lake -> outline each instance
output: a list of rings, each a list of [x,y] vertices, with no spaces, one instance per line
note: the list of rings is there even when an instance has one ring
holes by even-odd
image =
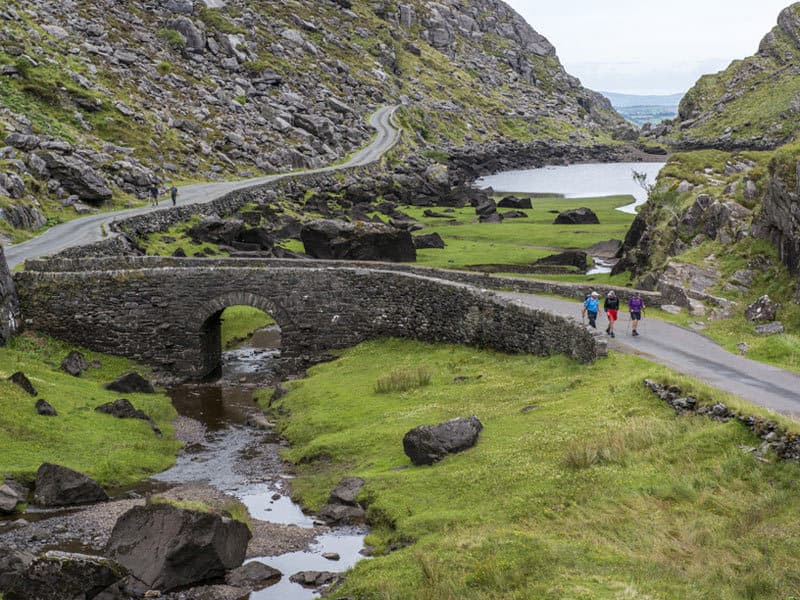
[[[479,179],[474,183],[478,188],[490,187],[499,192],[535,193],[540,194],[552,193],[570,198],[597,197],[619,195],[632,195],[637,201],[619,209],[624,212],[635,213],[635,208],[647,201],[647,193],[632,178],[633,171],[647,173],[647,183],[652,184],[665,163],[652,163],[630,162],[628,163],[603,163],[577,164],[566,166],[552,166],[536,169],[508,171]]]

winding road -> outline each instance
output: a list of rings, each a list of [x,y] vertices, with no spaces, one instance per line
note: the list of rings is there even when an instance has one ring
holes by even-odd
[[[159,207],[148,206],[87,216],[54,226],[38,237],[16,245],[6,246],[5,251],[6,259],[11,270],[26,260],[55,254],[67,248],[101,241],[111,222],[169,207],[169,200]],[[377,132],[372,142],[343,163],[303,172],[308,173],[324,173],[367,165],[378,160],[399,141],[401,130],[392,125],[392,118],[397,106],[387,106],[379,109],[370,117],[370,124]],[[194,184],[179,188],[178,205],[209,203],[230,192],[257,186],[290,177],[298,172],[267,176],[232,182]]]
[[[633,338],[627,334],[625,320],[618,324],[618,336],[608,346],[617,351],[636,354],[754,403],[791,417],[800,418],[800,375],[735,355],[723,349],[707,337],[680,327],[654,319],[646,319],[640,327],[641,337]],[[112,221],[161,209],[151,206],[89,216],[55,226],[37,238],[4,249],[10,267],[14,268],[25,260],[53,254],[67,248],[99,241]],[[396,106],[386,106],[372,114],[370,123],[378,133],[370,144],[343,163],[309,171],[313,173],[325,173],[369,164],[379,159],[399,141],[401,132],[391,123]],[[293,172],[233,182],[197,184],[181,187],[179,197],[179,205],[210,202],[230,192],[290,177]],[[498,292],[501,296],[530,307],[573,318],[579,313],[580,305],[576,302],[520,293]]]

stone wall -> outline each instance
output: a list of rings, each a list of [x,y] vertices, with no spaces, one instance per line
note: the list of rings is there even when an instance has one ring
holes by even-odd
[[[306,259],[207,258],[175,258],[148,256],[129,256],[127,257],[105,258],[97,257],[79,260],[61,258],[26,262],[27,271],[107,270],[113,265],[123,265],[127,269],[157,268],[163,266],[195,267],[205,265],[211,267],[238,267],[247,266],[261,268],[308,268],[312,269],[358,267],[366,269],[399,272],[460,283],[483,289],[524,293],[554,295],[583,300],[589,291],[595,290],[604,295],[613,289],[624,305],[634,290],[625,287],[604,285],[593,288],[586,284],[493,275],[482,273],[433,268],[404,263],[359,262]],[[647,306],[658,307],[664,302],[660,293],[639,291]]]
[[[562,353],[587,363],[602,352],[602,347],[580,323],[514,304],[474,287],[406,273],[333,266],[280,266],[228,260],[198,261],[147,257],[123,259],[64,260],[49,271],[42,260],[15,276],[22,308],[30,327],[69,342],[146,362],[174,376],[193,378],[204,376],[219,364],[219,313],[229,305],[250,305],[270,313],[281,328],[284,356],[308,362],[328,350],[348,347],[371,338],[404,337],[427,341],[466,344],[507,352],[546,355]]]
[[[20,313],[18,300],[13,279],[7,265],[4,253],[3,247],[0,245],[0,346],[2,346],[16,333],[20,320]]]

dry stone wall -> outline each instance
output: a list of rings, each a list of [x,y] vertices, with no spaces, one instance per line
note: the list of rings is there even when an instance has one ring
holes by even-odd
[[[219,313],[229,305],[250,305],[270,313],[281,328],[284,357],[310,362],[328,350],[349,347],[371,338],[403,337],[435,342],[466,344],[507,352],[546,355],[562,353],[584,362],[592,361],[603,350],[592,335],[576,321],[526,308],[470,286],[407,273],[339,266],[270,266],[259,261],[193,260],[142,257],[138,258],[69,260],[32,263],[29,269],[16,275],[22,309],[32,328],[79,345],[143,361],[174,376],[197,379],[215,368],[219,360]]]

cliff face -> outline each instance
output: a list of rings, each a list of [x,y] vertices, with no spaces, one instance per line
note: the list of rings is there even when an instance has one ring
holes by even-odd
[[[503,2],[497,0],[387,1],[345,0],[231,1],[210,9],[203,0],[144,1],[10,0],[0,5],[0,124],[5,131],[7,147],[0,150],[0,235],[16,228],[35,228],[68,212],[88,210],[83,204],[101,204],[144,195],[151,182],[178,179],[214,179],[317,166],[340,158],[369,140],[366,116],[381,103],[402,103],[401,120],[410,132],[406,142],[416,150],[458,147],[509,139],[524,141],[543,139],[582,144],[606,141],[626,128],[609,103],[564,72],[552,45]]]
[[[748,149],[773,149],[794,139],[800,130],[800,14],[800,3],[796,3],[781,11],[776,27],[763,38],[756,55],[734,62],[724,71],[702,77],[681,101],[678,118],[672,123],[653,128],[649,135],[661,138],[679,149],[714,148],[727,150]]]

